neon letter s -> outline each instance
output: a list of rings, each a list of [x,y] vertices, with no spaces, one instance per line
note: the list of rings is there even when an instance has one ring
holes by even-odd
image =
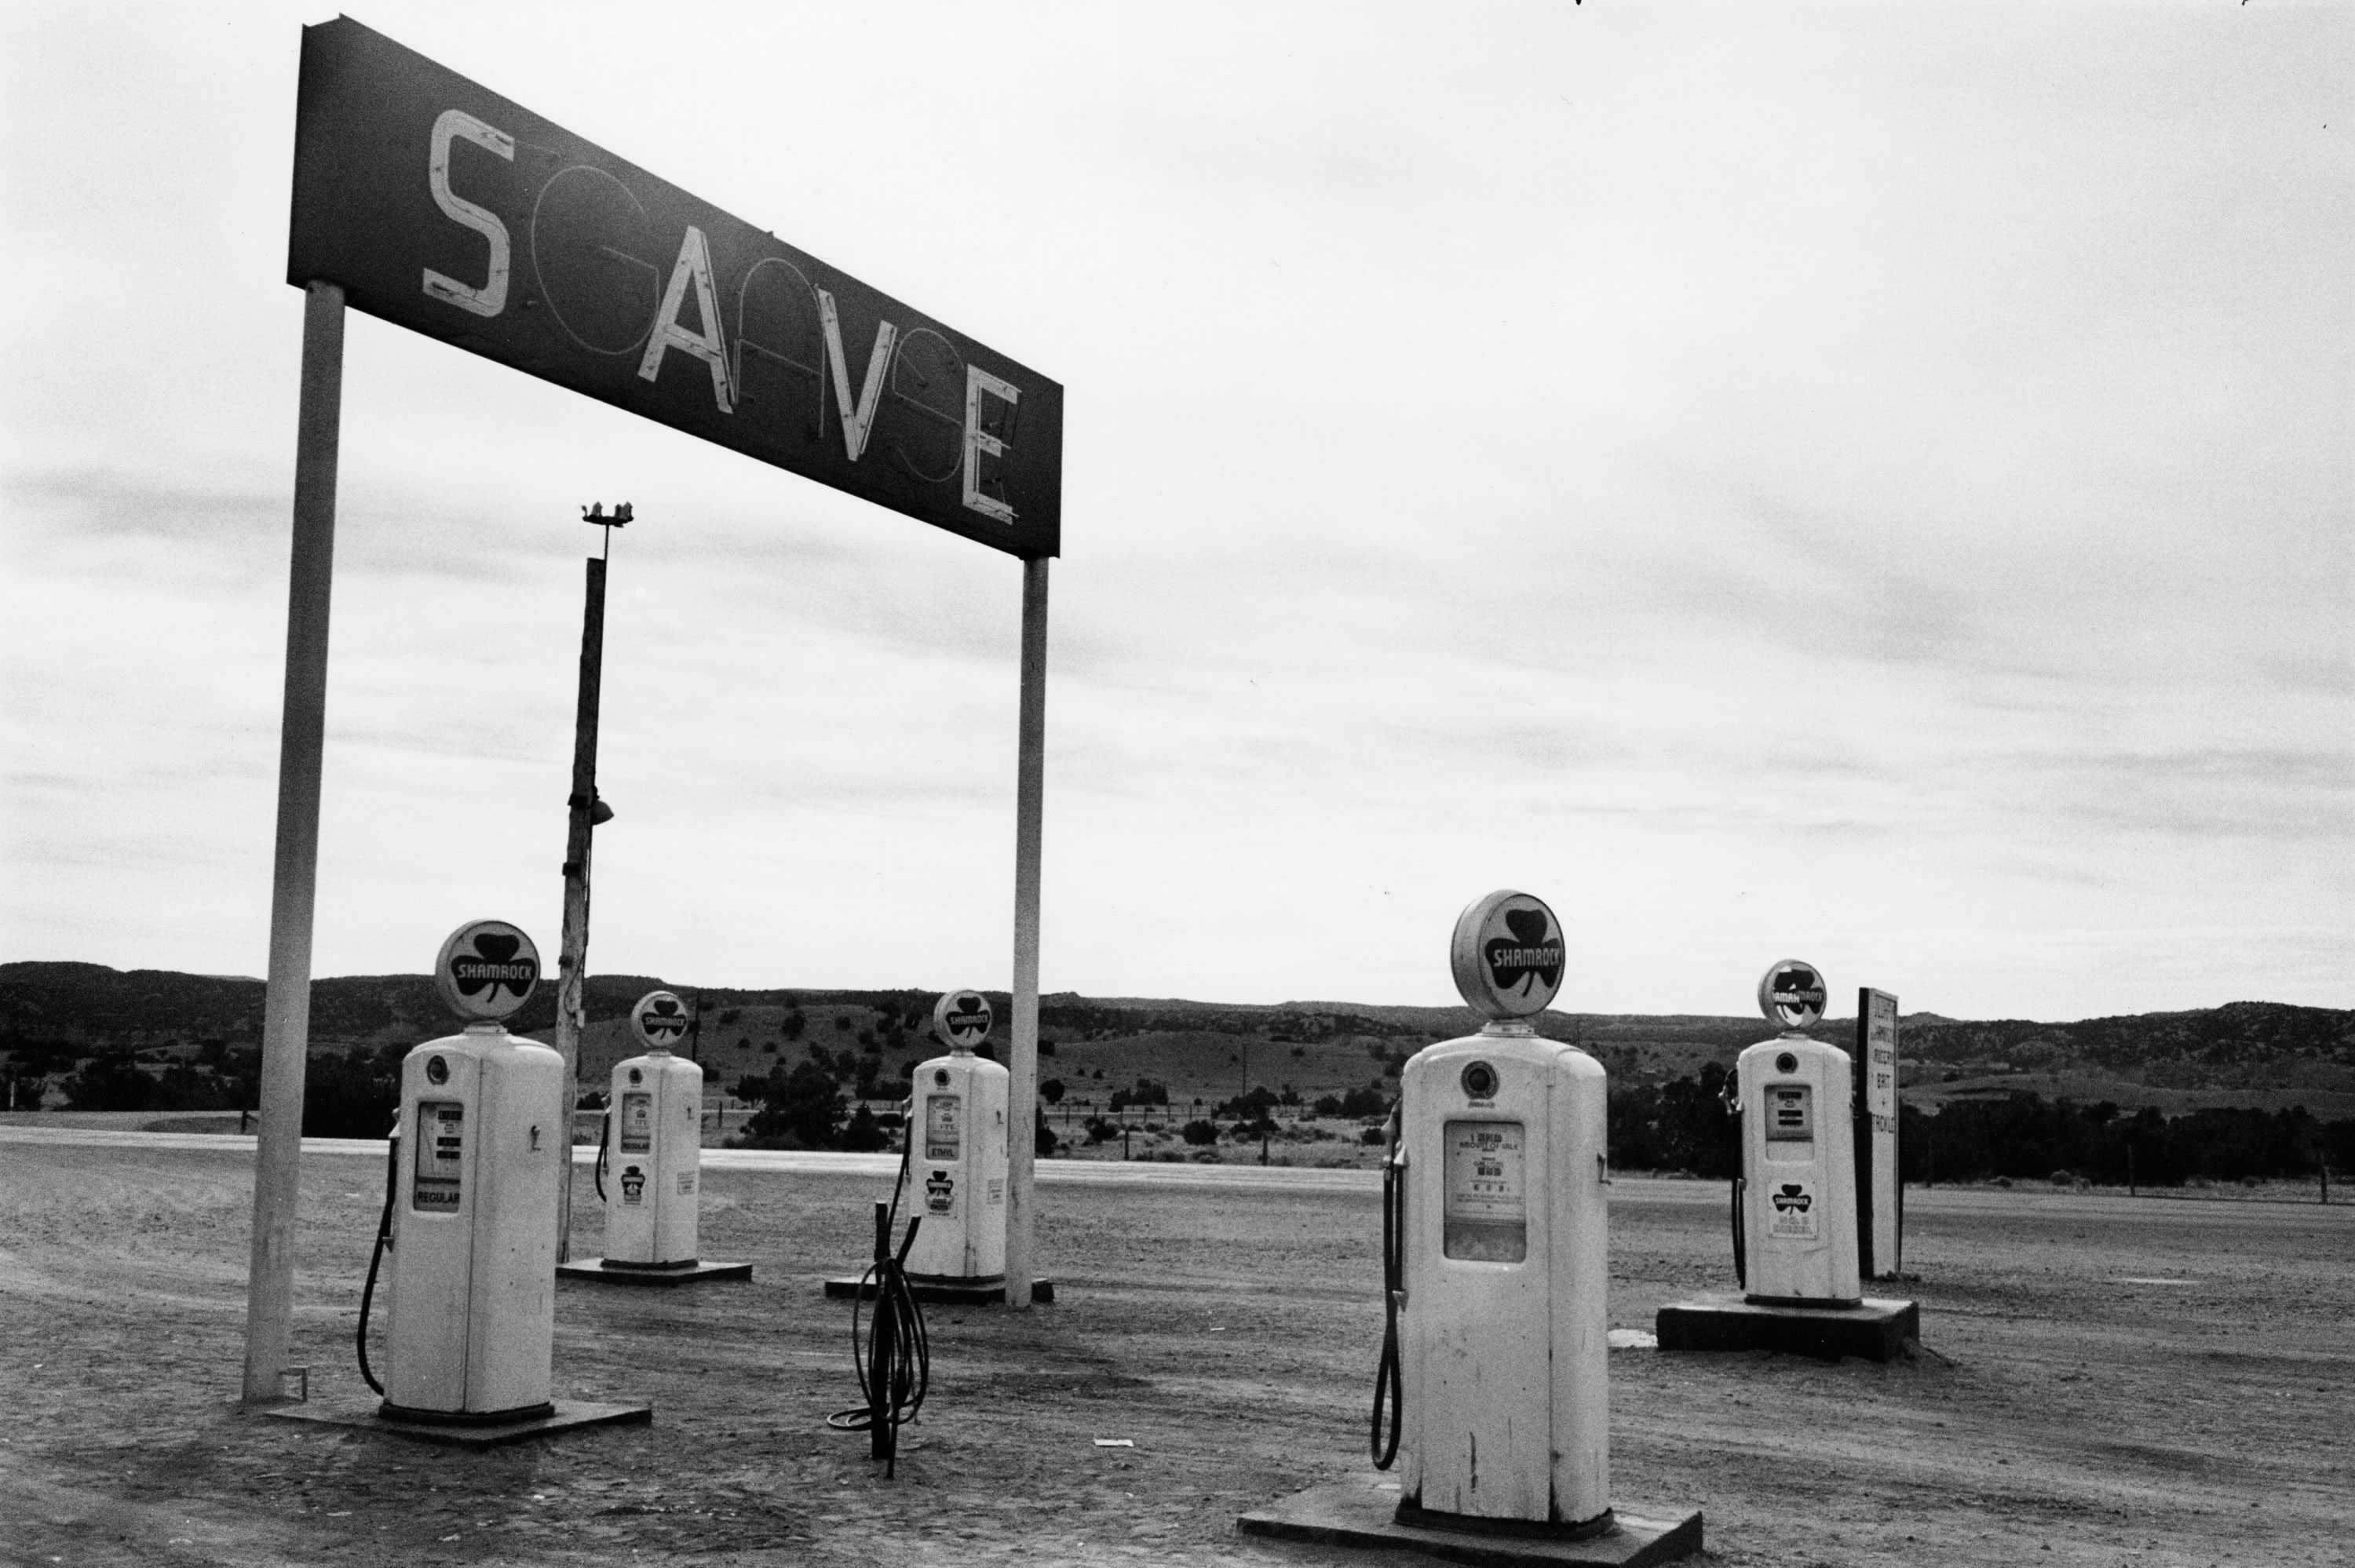
[[[514,139],[460,110],[447,110],[438,117],[432,133],[428,182],[438,207],[454,222],[482,234],[489,243],[487,279],[478,290],[428,268],[421,274],[424,293],[483,317],[496,317],[505,306],[510,270],[510,244],[506,228],[497,216],[483,207],[455,195],[450,187],[450,153],[453,138],[462,138],[512,163],[515,150]]]

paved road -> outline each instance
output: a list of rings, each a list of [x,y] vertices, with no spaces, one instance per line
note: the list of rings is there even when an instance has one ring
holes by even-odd
[[[1924,1215],[2032,1215],[2044,1219],[2104,1219],[2148,1223],[2164,1213],[2169,1225],[2268,1229],[2323,1223],[2344,1227],[2355,1246],[2355,1203],[2336,1201],[2327,1209],[2317,1204],[2169,1192],[2130,1197],[2114,1191],[2051,1192],[2029,1189],[1910,1189],[1904,1194],[1908,1213]],[[1199,1188],[1216,1191],[1378,1192],[1380,1176],[1373,1171],[1136,1161],[1050,1160],[1037,1163],[1038,1181],[1044,1186]],[[154,1133],[80,1127],[46,1127],[0,1122],[0,1147],[12,1143],[252,1154],[256,1138],[233,1134]],[[705,1149],[701,1163],[709,1170],[890,1178],[897,1168],[898,1155],[744,1150]],[[1723,1207],[1727,1193],[1721,1181],[1622,1175],[1614,1180],[1614,1196],[1623,1202]],[[379,1139],[304,1139],[304,1154],[384,1160],[387,1144]],[[575,1166],[594,1162],[594,1146],[574,1146]]]
[[[1258,1188],[1291,1191],[1378,1191],[1379,1176],[1370,1171],[1116,1161],[1043,1160],[1036,1165],[1040,1184],[1196,1186],[1231,1190]],[[80,1128],[46,1128],[0,1124],[0,1145],[21,1143],[164,1150],[177,1150],[251,1155],[258,1141],[252,1135],[156,1133]],[[890,1178],[900,1164],[897,1154],[705,1149],[700,1160],[706,1169],[795,1174],[862,1175]],[[381,1139],[304,1139],[304,1154],[385,1159],[387,1143]],[[595,1146],[575,1145],[572,1152],[576,1166],[594,1163]]]

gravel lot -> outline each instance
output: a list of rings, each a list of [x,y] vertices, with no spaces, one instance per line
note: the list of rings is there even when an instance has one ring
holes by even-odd
[[[935,1311],[933,1396],[890,1483],[822,1416],[855,1399],[843,1306],[820,1299],[817,1281],[859,1258],[882,1182],[866,1172],[712,1169],[706,1193],[706,1255],[754,1260],[753,1282],[655,1293],[563,1283],[555,1363],[559,1397],[652,1400],[655,1425],[576,1434],[481,1457],[238,1413],[250,1156],[229,1148],[73,1147],[0,1134],[0,1557],[12,1563],[1327,1563],[1401,1564],[1424,1559],[1295,1548],[1238,1537],[1233,1516],[1280,1493],[1363,1471],[1366,1404],[1380,1332],[1374,1187],[1352,1172],[1272,1171],[1252,1185],[1077,1179],[1042,1182],[1042,1255],[1062,1300],[1038,1312]],[[1704,1510],[1713,1564],[2348,1563],[2355,1531],[2355,1209],[1943,1189],[1909,1194],[1909,1285],[1923,1307],[1924,1353],[1892,1365],[1614,1352],[1614,1489],[1622,1506]],[[363,1395],[349,1341],[381,1187],[380,1154],[306,1154],[296,1351],[320,1400]],[[1612,1323],[1644,1330],[1661,1302],[1731,1286],[1719,1186],[1621,1177],[1614,1192]],[[576,1249],[599,1251],[602,1218],[582,1178]]]

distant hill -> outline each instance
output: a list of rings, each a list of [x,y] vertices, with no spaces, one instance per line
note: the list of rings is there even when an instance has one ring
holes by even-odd
[[[1900,1024],[1908,1092],[1924,1100],[2028,1087],[2133,1102],[2241,1092],[2270,1101],[2306,1093],[2320,1106],[2355,1094],[2355,1012],[2237,1001],[2220,1008],[2051,1023],[2016,1020],[1977,1022],[1913,1013]],[[1248,1004],[1138,998],[1089,998],[1064,991],[1041,998],[1042,1077],[1063,1077],[1074,1097],[1097,1097],[1146,1076],[1167,1086],[1174,1100],[1224,1098],[1248,1085],[1289,1086],[1310,1097],[1382,1081],[1415,1048],[1477,1027],[1470,1010],[1320,1001]],[[264,986],[261,980],[60,962],[0,963],[0,1052],[35,1073],[64,1071],[89,1056],[141,1053],[155,1072],[162,1061],[210,1061],[259,1044]],[[934,1051],[925,1028],[936,993],[927,990],[741,989],[668,986],[656,976],[591,975],[581,1075],[590,1085],[635,1047],[625,1028],[628,1007],[649,989],[673,989],[701,1001],[700,1058],[721,1086],[807,1056],[812,1048],[880,1056],[894,1072]],[[1645,1083],[1684,1076],[1770,1035],[1756,1017],[1606,1014],[1555,1011],[1537,1020],[1542,1033],[1585,1045],[1619,1078]],[[324,978],[312,983],[311,1040],[314,1053],[400,1048],[454,1030],[425,975]],[[555,1022],[551,984],[513,1022],[519,1032],[545,1038]],[[1834,1018],[1810,1033],[1851,1046],[1854,1021]],[[1011,999],[993,991],[1001,1050]]]

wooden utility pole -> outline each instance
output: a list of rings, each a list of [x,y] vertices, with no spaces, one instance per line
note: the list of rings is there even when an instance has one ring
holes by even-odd
[[[314,912],[339,432],[345,298],[339,286],[316,280],[307,286],[302,354],[273,882],[262,1044],[242,1399],[249,1404],[279,1401],[290,1336]]]
[[[1029,1309],[1034,1275],[1035,1171],[1044,729],[1049,559],[1024,560],[1020,650],[1016,842],[1014,966],[1008,1096],[1008,1189],[1006,1277],[1007,1305],[1017,1310]]]
[[[564,891],[554,1044],[565,1065],[557,1122],[565,1161],[555,1223],[558,1262],[570,1262],[569,1244],[573,1172],[570,1147],[578,1084],[580,1042],[585,1024],[585,959],[590,921],[591,871],[594,826],[613,814],[597,797],[596,772],[607,560],[603,556],[588,558],[576,713],[576,738],[568,814],[567,850],[562,870]],[[609,555],[611,529],[632,521],[632,505],[623,502],[607,517],[602,504],[583,510],[583,520],[604,529],[605,554]]]

